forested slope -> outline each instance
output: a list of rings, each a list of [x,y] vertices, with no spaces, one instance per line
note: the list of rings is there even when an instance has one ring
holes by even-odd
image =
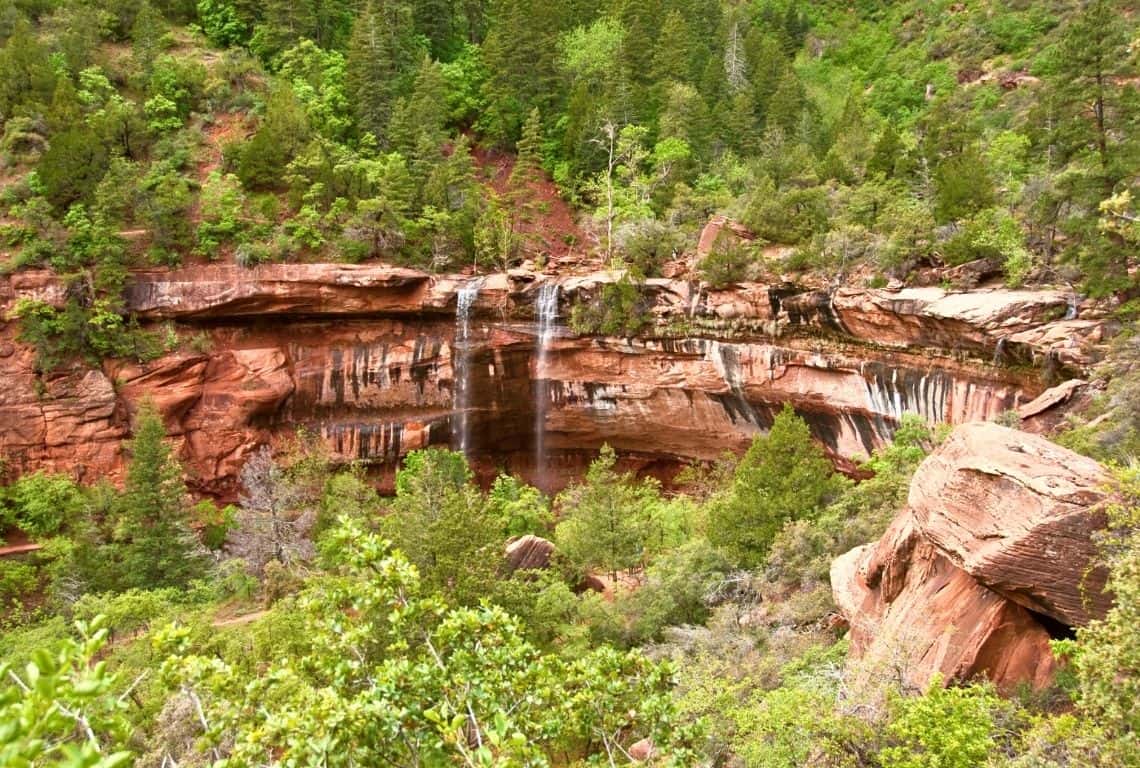
[[[269,261],[382,259],[446,270],[473,263],[484,269],[570,252],[573,260],[617,256],[638,275],[654,275],[674,253],[693,248],[696,230],[714,212],[737,218],[762,238],[748,247],[722,242],[700,268],[713,284],[804,269],[836,283],[906,278],[916,266],[989,260],[978,270],[1017,285],[1027,280],[1069,284],[1097,295],[1131,289],[1130,254],[1136,239],[1131,191],[1138,170],[1133,8],[1121,2],[722,3],[717,0],[540,3],[517,0],[490,2],[139,3],[10,2],[3,13],[2,94],[6,269],[44,264],[78,276],[74,308],[60,314],[29,305],[24,312],[33,336],[58,336],[65,352],[146,354],[145,345],[123,332],[118,292],[128,266],[229,258],[248,265]],[[545,171],[582,214],[589,236],[562,222],[562,232],[532,226],[553,204],[533,191]],[[506,183],[483,185],[489,150],[519,154]]]

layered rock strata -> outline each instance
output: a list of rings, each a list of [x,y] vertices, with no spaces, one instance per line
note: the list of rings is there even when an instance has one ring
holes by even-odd
[[[1043,438],[992,424],[963,424],[918,468],[910,489],[908,505],[878,542],[860,547],[833,561],[830,577],[837,605],[850,625],[851,654],[860,675],[889,675],[915,688],[923,689],[937,672],[946,683],[986,677],[1007,690],[1025,682],[1039,688],[1051,681],[1056,665],[1048,644],[1052,637],[1104,614],[1111,602],[1104,590],[1104,572],[1097,567],[1093,534],[1104,526],[1105,473],[1095,462],[1054,445]]]
[[[544,276],[514,271],[485,276],[472,309],[468,356],[471,450],[477,467],[488,473],[502,467],[529,476],[533,468],[535,396],[547,392],[546,445],[548,483],[555,487],[576,474],[604,441],[614,445],[630,468],[666,476],[681,463],[744,447],[789,402],[837,458],[858,457],[886,442],[904,411],[951,423],[990,418],[1033,401],[1045,388],[1041,367],[1079,375],[1093,362],[1111,326],[1061,291],[982,291],[956,295],[936,288],[829,292],[749,283],[714,292],[683,280],[649,280],[644,289],[648,328],[633,339],[579,337],[562,327],[537,371],[533,304]],[[373,464],[383,477],[409,449],[452,441],[456,296],[469,279],[376,265],[265,265],[249,270],[223,265],[135,273],[126,292],[129,309],[143,324],[172,331],[183,341],[169,354],[145,364],[110,361],[93,370],[80,367],[44,374],[35,369],[33,352],[18,341],[15,321],[0,327],[0,450],[16,470],[44,468],[84,474],[114,474],[121,465],[121,444],[139,399],[155,399],[199,490],[227,496],[245,456],[259,443],[280,441],[303,427],[323,437],[336,457]],[[21,297],[61,304],[66,292],[49,273],[24,271],[0,283],[0,309],[6,316]],[[563,318],[573,303],[593,300],[614,274],[600,273],[560,278]]]

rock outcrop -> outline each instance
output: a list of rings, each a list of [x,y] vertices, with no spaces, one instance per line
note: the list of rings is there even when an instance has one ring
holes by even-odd
[[[1105,572],[1089,568],[1097,553],[1089,533],[1106,525],[1100,510],[1108,478],[1097,462],[1062,448],[1038,436],[1023,435],[992,424],[971,424],[960,427],[922,466],[911,485],[908,502],[922,535],[966,573],[1018,604],[1070,626],[1086,624],[1092,617],[1103,615],[1112,601],[1104,592]]]
[[[553,542],[538,536],[528,534],[514,539],[507,544],[506,551],[506,558],[508,567],[512,572],[520,570],[544,569],[548,567],[555,548]]]
[[[604,441],[616,447],[626,468],[667,477],[682,463],[745,447],[785,403],[792,404],[837,459],[862,456],[887,441],[905,411],[951,423],[990,418],[1036,399],[1045,387],[1033,361],[1079,377],[1111,328],[1094,306],[1074,306],[1072,298],[1058,291],[985,291],[956,294],[937,288],[826,291],[751,283],[717,291],[683,280],[652,279],[645,284],[645,311],[653,321],[637,339],[578,337],[562,327],[538,367],[534,313],[539,284],[552,278],[520,271],[480,277],[464,352],[469,374],[467,419],[475,468],[492,473],[498,466],[534,478],[536,379],[547,380],[545,481],[553,489],[576,475]],[[370,464],[385,478],[408,450],[452,440],[457,293],[474,279],[377,265],[307,264],[242,268],[220,265],[136,272],[126,291],[128,306],[141,323],[174,331],[182,342],[167,355],[144,364],[109,361],[96,371],[81,367],[43,375],[35,370],[33,351],[17,341],[16,322],[0,326],[0,450],[17,471],[40,469],[115,475],[137,400],[149,395],[162,411],[197,490],[231,496],[238,466],[256,445],[284,440],[300,427],[325,438],[333,455]],[[0,313],[6,316],[22,297],[61,304],[66,294],[51,273],[32,271],[0,280]],[[593,273],[560,277],[563,317],[574,302],[590,300],[615,274]],[[1089,325],[1083,338],[1051,329],[1073,321]]]
[[[921,690],[937,672],[948,682],[985,676],[1007,690],[1023,682],[1040,688],[1051,680],[1056,665],[1048,644],[1054,633],[1104,615],[1110,600],[1103,592],[1104,576],[1096,568],[1092,534],[1105,524],[1098,507],[1104,502],[1105,474],[1095,462],[1054,445],[1043,438],[991,424],[962,424],[919,468],[911,484],[908,505],[878,542],[857,548],[832,562],[831,579],[836,602],[850,626],[851,655],[862,674],[887,674]]]

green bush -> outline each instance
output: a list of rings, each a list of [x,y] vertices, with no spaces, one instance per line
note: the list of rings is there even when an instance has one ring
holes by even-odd
[[[753,256],[742,242],[732,236],[723,236],[718,238],[711,252],[701,260],[697,267],[698,272],[703,280],[714,288],[723,288],[750,278],[749,272],[754,263]]]
[[[892,720],[887,727],[888,737],[896,743],[883,749],[878,753],[878,761],[883,768],[974,768],[985,763],[997,745],[995,713],[1003,708],[1002,700],[987,686],[945,687],[937,675],[924,695],[915,697],[894,697],[891,707]]]
[[[616,282],[603,284],[591,299],[577,301],[571,309],[570,326],[575,333],[586,335],[610,335],[635,336],[651,321],[638,284],[626,273]]]
[[[10,601],[17,600],[27,595],[35,589],[38,583],[38,576],[37,569],[29,563],[8,559],[0,559],[0,610]]]
[[[83,492],[78,486],[64,475],[50,474],[41,471],[20,478],[8,489],[6,495],[12,512],[10,521],[33,538],[44,538],[52,536],[82,513],[85,503]]]

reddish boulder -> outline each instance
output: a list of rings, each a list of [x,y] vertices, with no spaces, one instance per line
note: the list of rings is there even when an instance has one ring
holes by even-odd
[[[527,534],[508,542],[506,549],[506,557],[508,566],[511,571],[534,569],[542,569],[547,568],[555,548],[553,543],[546,539],[531,534]]]
[[[1084,624],[1105,612],[1111,601],[1103,591],[1104,573],[1089,565],[1096,561],[1092,534],[1104,524],[1097,507],[1104,501],[1104,471],[1098,464],[1037,437],[985,422],[961,425],[918,469],[910,487],[909,504],[878,542],[854,549],[832,563],[831,580],[835,601],[850,627],[851,657],[863,675],[880,672],[921,690],[937,672],[948,683],[984,675],[1006,690],[1024,681],[1038,687],[1048,683],[1056,666],[1049,647],[1051,620],[1069,626]]]
[[[628,756],[635,762],[645,762],[656,756],[657,752],[656,748],[653,742],[650,738],[644,738],[631,745],[628,751]]]
[[[836,603],[850,624],[850,657],[859,660],[858,675],[895,679],[916,690],[924,689],[937,672],[947,682],[985,677],[1006,691],[1025,681],[1039,689],[1050,682],[1056,665],[1049,646],[1050,635],[1027,610],[978,583],[916,533],[909,512],[899,516],[878,544],[858,548],[832,562],[831,576]]]
[[[1104,519],[1098,508],[1105,498],[1106,475],[1098,463],[1041,438],[986,422],[961,425],[919,468],[910,488],[909,503],[922,536],[978,581],[1031,610],[1048,615],[1068,626],[1082,625],[1106,612],[1112,600],[1104,591],[1105,571],[1095,567],[1096,551],[1091,534],[1104,527]]]

